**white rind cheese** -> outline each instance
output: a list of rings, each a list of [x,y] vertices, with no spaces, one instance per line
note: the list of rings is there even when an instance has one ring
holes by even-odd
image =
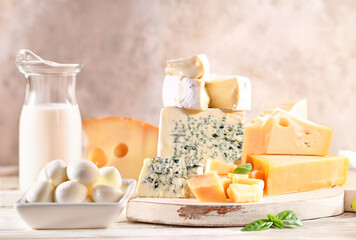
[[[214,109],[210,108],[203,111],[183,109],[172,107],[166,107],[161,110],[159,131],[158,152],[158,157],[171,157],[185,160],[188,168],[188,177],[202,173],[207,159],[214,159],[226,163],[232,164],[240,162],[243,142],[244,120],[245,113],[241,111],[235,111],[219,109]]]
[[[209,97],[206,90],[204,81],[197,79],[186,77],[182,79],[180,77],[171,75],[166,75],[163,85],[162,93],[163,103],[165,107],[171,106],[190,109],[204,109],[208,108],[209,101]]]
[[[203,79],[206,83],[206,87],[208,94],[210,98],[209,107],[212,108],[222,108],[236,110],[240,111],[244,110],[250,110],[251,106],[251,84],[249,79],[245,77],[240,76],[218,75],[212,74]]]
[[[210,65],[207,56],[204,54],[200,54],[195,56],[190,57],[171,60],[167,60],[167,65],[165,69],[165,71],[168,75],[172,75],[177,76],[181,78],[185,77],[196,78],[201,78],[209,74],[210,70]]]
[[[158,157],[153,159],[147,158],[144,160],[144,164],[141,171],[136,190],[137,195],[141,197],[152,197],[175,198],[184,198],[189,197],[189,189],[187,185],[187,168],[184,160],[172,158],[162,158]]]

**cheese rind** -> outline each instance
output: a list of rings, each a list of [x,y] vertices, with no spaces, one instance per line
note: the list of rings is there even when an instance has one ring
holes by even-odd
[[[200,54],[195,56],[190,57],[171,60],[167,60],[167,65],[165,69],[166,74],[171,75],[177,76],[182,78],[184,77],[197,78],[201,78],[209,74],[210,70],[210,65],[207,56],[204,54]]]
[[[248,78],[240,76],[216,75],[212,74],[205,78],[207,91],[210,99],[209,107],[214,108],[222,108],[236,110],[250,110],[251,106],[251,86],[250,81]]]
[[[209,109],[202,111],[198,111],[169,107],[161,109],[159,134],[158,153],[158,157],[173,157],[185,160],[188,168],[188,178],[195,175],[203,170],[207,159],[211,158],[225,163],[232,164],[239,162],[241,156],[243,141],[244,113],[235,111],[218,109]]]
[[[83,130],[86,138],[85,151],[85,158],[95,163],[98,167],[109,166],[114,166],[120,171],[122,178],[131,178],[138,179],[144,158],[155,157],[157,153],[158,132],[158,128],[146,122],[140,120],[122,117],[105,117],[103,118],[93,118],[83,120]],[[126,151],[120,151],[119,155],[117,149],[124,149]]]
[[[322,126],[305,119],[299,118],[288,112],[278,108],[262,123],[257,122],[246,124],[245,133],[245,140],[243,148],[243,161],[248,154],[280,154],[303,155],[317,155],[324,156],[329,153],[332,137],[332,129],[328,127]]]
[[[188,184],[189,188],[193,193],[196,198],[200,201],[209,202],[222,202],[226,201],[226,197],[225,193],[224,188],[217,173],[215,172],[209,172],[194,177],[188,180]]]
[[[331,187],[344,184],[347,178],[348,164],[348,160],[346,157],[339,155],[331,155],[323,157],[319,156],[302,156],[280,155],[248,155],[248,161],[252,162],[254,169],[263,171],[265,176],[265,193],[268,195],[275,195],[312,190],[323,188]]]
[[[191,109],[207,109],[210,99],[207,93],[204,80],[197,79],[186,77],[182,79],[180,77],[171,75],[167,75],[164,80],[162,91],[163,106],[168,107],[177,107]]]
[[[183,160],[171,158],[159,158],[152,158],[154,159],[146,158],[141,171],[136,190],[137,195],[141,197],[153,197],[176,198],[184,198],[189,197],[189,190],[187,184],[187,171],[185,163]]]

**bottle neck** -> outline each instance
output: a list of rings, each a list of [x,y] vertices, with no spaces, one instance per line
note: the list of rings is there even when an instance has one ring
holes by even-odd
[[[66,75],[44,75],[38,74],[27,76],[26,92],[25,105],[32,105],[55,104],[60,104],[77,105],[75,93],[76,74]]]

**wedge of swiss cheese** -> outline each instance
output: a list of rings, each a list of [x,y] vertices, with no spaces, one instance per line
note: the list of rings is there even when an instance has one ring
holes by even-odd
[[[275,108],[273,111],[269,110],[262,114],[255,120],[245,126],[244,135],[244,142],[242,160],[244,162],[248,154],[280,154],[303,155],[311,155],[324,156],[328,154],[330,148],[332,136],[332,129],[312,122],[306,119],[306,105],[302,102],[297,102],[296,104],[284,105],[284,109],[280,108]]]
[[[344,184],[347,178],[348,164],[348,159],[344,156],[339,155],[317,156],[265,155],[248,155],[248,161],[252,163],[254,169],[264,172],[265,189],[264,190],[266,195],[277,195],[298,192],[307,191],[336,186]]]
[[[98,167],[109,166],[115,166],[119,171],[123,178],[133,178],[137,180],[145,158],[152,158],[156,156],[158,137],[158,128],[146,122],[140,120],[122,117],[107,117],[103,118],[93,118],[83,120],[83,128],[86,139],[86,143],[84,153],[86,158],[94,162]]]

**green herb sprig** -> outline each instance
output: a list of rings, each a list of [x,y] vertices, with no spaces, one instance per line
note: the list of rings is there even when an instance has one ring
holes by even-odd
[[[290,210],[286,210],[279,213],[275,216],[271,214],[267,214],[267,219],[261,219],[253,222],[245,226],[242,230],[243,231],[259,231],[268,229],[271,227],[275,227],[280,229],[287,228],[294,228],[303,226],[303,222],[297,217],[296,213]]]
[[[246,174],[252,171],[252,167],[251,163],[247,163],[247,164],[242,165],[236,168],[233,173],[236,174]]]

